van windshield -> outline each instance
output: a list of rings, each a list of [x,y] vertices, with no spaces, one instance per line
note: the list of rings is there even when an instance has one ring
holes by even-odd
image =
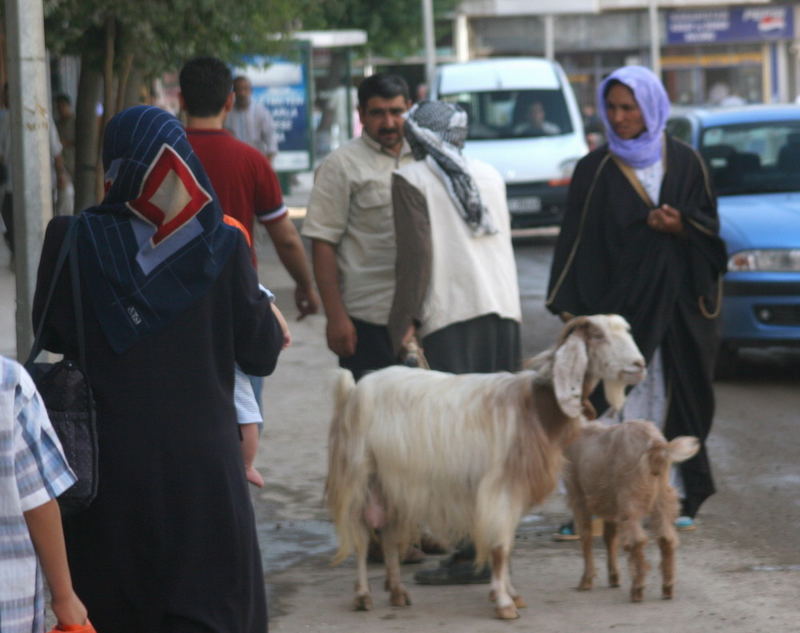
[[[572,133],[573,129],[566,103],[562,91],[554,90],[505,90],[457,93],[439,96],[442,100],[460,105],[468,113],[469,123],[468,139],[476,140],[495,139],[528,138]]]

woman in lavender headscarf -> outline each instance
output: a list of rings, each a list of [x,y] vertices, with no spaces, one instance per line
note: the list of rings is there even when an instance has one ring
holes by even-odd
[[[554,253],[546,307],[559,316],[609,312],[622,314],[630,322],[635,340],[648,361],[649,379],[631,393],[623,417],[642,417],[656,421],[668,438],[683,434],[694,435],[705,441],[711,426],[714,409],[712,385],[713,365],[717,345],[716,324],[720,309],[719,278],[726,268],[725,247],[719,236],[716,202],[703,161],[693,149],[664,133],[670,103],[660,80],[645,67],[627,66],[614,71],[598,87],[598,111],[605,125],[608,144],[593,151],[577,164],[570,187],[566,212]],[[678,527],[694,529],[694,517],[703,501],[715,491],[705,445],[697,457],[681,465],[679,484],[683,505]],[[605,404],[596,392],[591,402],[601,414]]]

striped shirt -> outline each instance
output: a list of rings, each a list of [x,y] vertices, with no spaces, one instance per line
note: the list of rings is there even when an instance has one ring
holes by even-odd
[[[236,364],[235,369],[234,400],[237,416],[237,420],[238,424],[263,423],[263,419],[250,381],[246,374]]]
[[[44,630],[44,594],[42,588],[42,575],[23,513],[40,506],[61,494],[77,480],[66,463],[60,443],[50,422],[44,405],[32,380],[22,366],[10,359],[0,356],[0,633],[38,633]]]

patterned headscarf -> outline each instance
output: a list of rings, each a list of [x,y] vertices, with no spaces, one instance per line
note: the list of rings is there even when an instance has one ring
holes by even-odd
[[[476,236],[497,232],[481,199],[479,191],[467,168],[467,164],[461,152],[467,135],[467,113],[457,105],[438,101],[423,101],[413,106],[409,111],[404,126],[404,132],[416,160],[425,159],[435,172],[439,174],[459,214]]]
[[[203,296],[218,276],[240,238],[237,231],[223,224],[221,208],[203,168],[188,141],[182,124],[166,111],[150,106],[137,106],[118,113],[105,129],[103,153],[107,193],[102,202],[80,214],[78,229],[78,246],[81,280],[88,288],[95,312],[114,351],[123,352],[141,337],[159,330]]]
[[[670,110],[669,99],[662,83],[652,71],[642,66],[625,66],[614,71],[599,85],[597,97],[597,109],[606,129],[610,151],[633,168],[643,168],[655,163],[661,158],[663,133]],[[608,84],[615,79],[631,90],[643,116],[646,128],[644,132],[634,139],[621,139],[614,131],[608,120],[605,103],[605,94]]]

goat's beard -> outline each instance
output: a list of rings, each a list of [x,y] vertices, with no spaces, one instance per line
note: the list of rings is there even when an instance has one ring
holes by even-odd
[[[626,398],[625,392],[626,382],[615,380],[603,380],[604,397],[614,412],[620,412],[624,405]]]

